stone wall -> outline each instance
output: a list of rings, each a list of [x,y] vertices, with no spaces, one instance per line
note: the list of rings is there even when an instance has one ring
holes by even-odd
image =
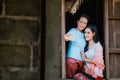
[[[0,80],[40,80],[40,56],[41,58],[40,49],[40,25],[41,27],[40,20],[40,1],[38,0],[0,0]]]

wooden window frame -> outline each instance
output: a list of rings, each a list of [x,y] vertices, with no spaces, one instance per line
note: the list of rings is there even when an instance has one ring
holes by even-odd
[[[104,34],[105,46],[105,59],[106,69],[106,73],[105,71],[106,75],[106,79],[109,80],[110,80],[110,76],[109,71],[110,70],[109,67],[109,33],[108,20],[108,0],[104,0],[104,30],[105,36]]]
[[[61,74],[62,80],[65,80],[66,78],[66,66],[65,68],[66,64],[66,62],[65,51],[66,53],[65,44],[64,36],[65,32],[65,0],[62,0],[61,3],[61,65],[62,63],[61,68]]]
[[[66,50],[65,47],[66,49],[65,44],[66,46],[64,38],[65,30],[65,0],[61,0],[61,74],[62,80],[66,80],[66,66],[65,68],[66,64],[66,58],[65,54]],[[104,0],[104,30],[105,36],[104,34],[105,46],[105,58],[106,70],[105,75],[106,73],[106,79],[109,80],[110,78],[109,74],[110,76],[109,71],[109,34],[108,19],[108,0]]]

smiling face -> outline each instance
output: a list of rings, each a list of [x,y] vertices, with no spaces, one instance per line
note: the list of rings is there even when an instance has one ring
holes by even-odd
[[[85,33],[84,33],[86,41],[90,41],[94,39],[93,38],[95,34],[95,32],[92,32],[90,28],[86,28],[85,31]]]
[[[84,30],[88,22],[88,21],[85,17],[81,17],[77,22],[77,29],[80,31]]]

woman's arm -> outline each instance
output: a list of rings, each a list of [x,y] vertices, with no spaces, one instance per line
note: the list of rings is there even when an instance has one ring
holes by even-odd
[[[84,65],[85,72],[88,74],[90,74],[90,71],[86,65]]]
[[[98,45],[96,48],[96,54],[93,60],[96,65],[97,66],[102,69],[104,69],[105,65],[104,66],[103,53],[103,49],[101,45]]]
[[[82,50],[81,52],[83,60],[83,61],[91,63],[94,63],[94,61],[86,58],[85,54]]]
[[[74,39],[74,37],[73,36],[69,34],[65,34],[64,37],[65,41],[73,41]]]
[[[83,60],[86,62],[92,63],[99,67],[99,68],[104,69],[105,65],[104,66],[103,55],[103,50],[101,46],[97,46],[96,49],[96,53],[95,51],[96,54],[94,58],[92,59],[94,60],[87,59],[84,52],[82,50],[81,52]]]
[[[86,62],[93,63],[94,65],[94,61],[86,58],[82,59]]]

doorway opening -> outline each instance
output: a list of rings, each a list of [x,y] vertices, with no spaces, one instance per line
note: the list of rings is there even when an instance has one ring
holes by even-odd
[[[104,19],[103,14],[103,0],[84,0],[83,2],[79,7],[76,13],[74,14],[72,14],[68,12],[65,13],[66,26],[65,24],[66,28],[65,26],[66,32],[71,28],[76,27],[77,23],[76,25],[77,21],[77,19],[81,14],[85,14],[89,16],[90,20],[89,21],[90,24],[95,24],[97,27],[99,36],[102,44],[104,45],[104,35],[103,37],[104,34],[103,19],[104,21],[103,17]]]
[[[88,24],[93,24],[97,26],[98,33],[100,40],[101,43],[103,47],[103,49],[106,49],[104,47],[105,47],[104,38],[104,11],[103,13],[104,9],[103,11],[104,7],[104,0],[83,0],[82,4],[81,4],[75,14],[73,14],[69,12],[65,12],[65,33],[67,33],[70,28],[73,28],[77,26],[77,17],[78,19],[80,15],[84,14],[88,15],[90,19]],[[66,50],[64,51],[67,51],[67,48],[68,44],[66,42]],[[104,51],[104,62],[105,60],[105,50]],[[105,70],[104,72],[104,77],[106,77]]]

